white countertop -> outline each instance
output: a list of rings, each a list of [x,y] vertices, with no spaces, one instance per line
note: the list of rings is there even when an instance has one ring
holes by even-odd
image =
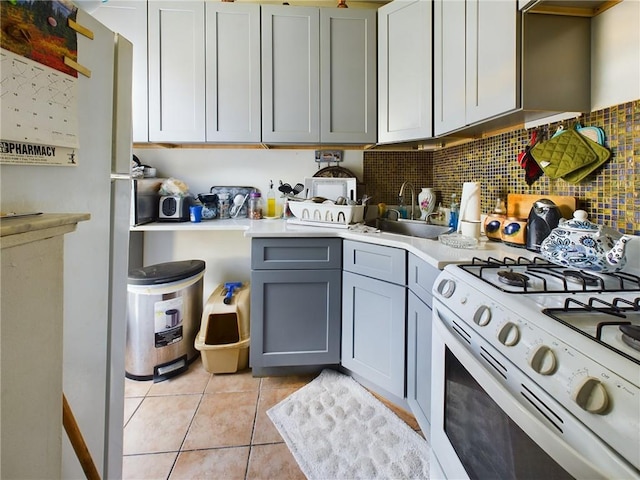
[[[534,257],[534,253],[522,248],[511,247],[500,242],[488,241],[483,235],[476,249],[458,249],[441,244],[438,240],[426,239],[382,232],[370,233],[364,233],[341,228],[302,225],[294,224],[282,219],[266,220],[251,220],[244,218],[238,219],[203,221],[199,223],[184,222],[180,223],[163,222],[132,227],[131,231],[199,231],[234,230],[243,231],[246,237],[257,238],[277,237],[284,238],[319,237],[334,237],[377,244],[405,249],[430,264],[439,269],[450,263],[464,263],[471,262],[474,257],[485,259],[491,257],[501,259],[506,256],[514,258],[521,256],[529,258]]]

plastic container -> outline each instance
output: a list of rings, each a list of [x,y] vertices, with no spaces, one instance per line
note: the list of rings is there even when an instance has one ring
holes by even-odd
[[[128,299],[126,345],[125,350],[125,376],[130,379],[162,381],[186,371],[190,362],[196,359],[200,353],[193,346],[202,312],[203,298],[203,277],[206,263],[199,259],[158,264],[130,270],[128,278]]]
[[[227,290],[224,284],[217,287],[210,296],[203,310],[200,328],[194,343],[195,348],[201,352],[203,365],[208,372],[216,374],[221,373],[233,373],[248,368],[250,336],[250,288],[249,283],[243,283],[241,287],[234,289],[229,305],[224,303]]]

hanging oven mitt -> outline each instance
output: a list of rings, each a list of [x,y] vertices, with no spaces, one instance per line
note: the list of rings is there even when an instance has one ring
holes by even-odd
[[[530,187],[543,173],[543,171],[532,156],[530,150],[536,144],[538,132],[534,130],[531,135],[530,143],[525,148],[525,150],[519,153],[517,158],[520,165],[525,171],[525,181]]]
[[[598,158],[585,136],[572,129],[563,132],[544,142],[541,142],[532,147],[531,154],[546,175],[553,179],[562,177],[574,171],[596,162]]]

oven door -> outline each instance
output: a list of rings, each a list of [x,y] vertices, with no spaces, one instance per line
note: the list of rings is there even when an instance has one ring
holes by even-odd
[[[551,398],[438,300],[434,299],[433,312],[432,359],[431,442],[433,454],[431,478],[461,479],[466,478],[528,478],[549,480],[559,478],[638,478],[638,472],[630,467],[583,425]]]

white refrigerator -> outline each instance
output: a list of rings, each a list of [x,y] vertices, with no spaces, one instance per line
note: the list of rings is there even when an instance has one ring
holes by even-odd
[[[79,223],[75,233],[64,236],[64,320],[63,389],[98,470],[103,478],[121,478],[124,389],[124,364],[130,201],[130,167],[132,155],[131,120],[132,47],[129,41],[111,31],[80,8],[76,22],[94,32],[93,40],[78,34],[78,63],[91,70],[91,78],[78,74],[78,124],[79,146],[76,157],[77,165],[70,167],[54,166],[0,165],[0,206],[7,212],[90,213],[91,220]],[[84,474],[67,437],[63,434],[62,478],[84,478]],[[37,291],[24,302],[37,301]]]

